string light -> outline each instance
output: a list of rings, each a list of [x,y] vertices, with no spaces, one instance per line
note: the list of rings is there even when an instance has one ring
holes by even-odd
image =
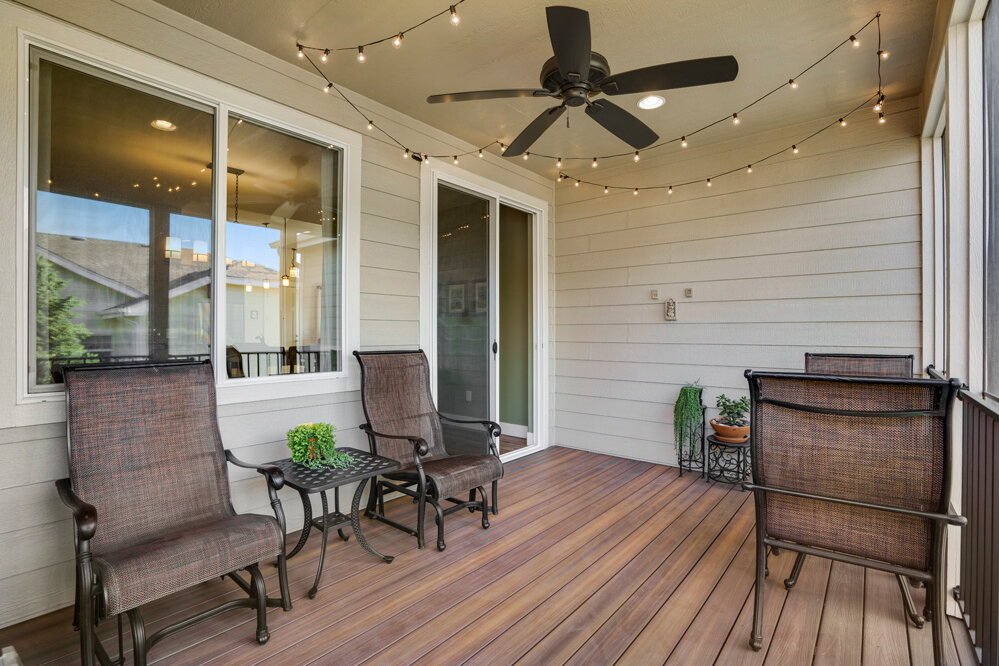
[[[321,62],[325,63],[329,60],[328,59],[330,52],[331,51],[327,48],[320,57]]]
[[[403,155],[404,157],[404,159],[408,159],[410,156],[410,152],[408,148],[406,148]]]
[[[669,187],[668,185],[667,193],[668,195],[672,195],[673,193],[673,189],[671,184]]]
[[[561,173],[559,173],[557,178],[557,182],[561,182],[563,179],[563,177]]]
[[[460,22],[460,18],[457,13],[454,4],[450,8],[450,20],[453,25],[457,26]]]
[[[860,39],[857,39],[855,35],[851,35],[849,39],[849,40],[854,48],[859,48],[861,44],[859,40]]]
[[[636,187],[633,192],[633,195],[637,196],[639,193],[639,191],[637,187]]]
[[[393,46],[397,49],[401,47],[403,38],[405,33],[400,32],[393,41]]]
[[[753,169],[751,164],[747,166],[747,173],[750,174],[753,172]]]
[[[369,120],[367,123],[367,128],[369,131],[373,129],[374,127],[374,126],[373,122]]]
[[[297,44],[298,52],[298,58],[304,58],[305,56],[304,52],[303,47],[301,44]]]
[[[635,151],[633,159],[634,162],[639,162],[640,160],[640,158],[639,151]]]
[[[480,148],[478,151],[478,156],[479,158],[483,158],[484,154],[482,149]]]
[[[562,161],[561,157],[558,157],[556,160],[556,166],[557,168],[561,168],[562,166]]]
[[[592,168],[596,168],[598,165],[598,161],[596,157],[594,157],[592,161],[591,166]]]
[[[797,146],[796,145],[792,145],[792,150],[793,154],[798,154],[799,152],[799,150]]]
[[[423,163],[425,164],[429,164],[429,155],[425,154],[423,156]]]
[[[525,161],[529,159],[530,154],[529,152],[525,152],[522,157]]]
[[[458,158],[455,154],[455,156],[453,156],[453,164],[457,165],[458,163]]]
[[[502,143],[500,143],[500,149],[501,153],[504,153],[506,149],[506,146]]]
[[[681,137],[681,147],[685,149],[688,145],[688,143],[685,136]]]
[[[879,116],[878,121],[881,125],[886,123],[886,119],[884,113],[879,113]]]
[[[606,186],[604,186],[604,194],[607,194],[609,192],[609,188]]]
[[[707,178],[706,182],[706,186],[711,188],[712,184],[711,178]]]
[[[575,187],[579,187],[581,182],[580,180],[576,180],[575,185]]]
[[[739,125],[741,121],[740,120],[737,113],[733,113],[732,117],[732,121],[733,125]]]
[[[281,276],[281,282],[282,286],[287,287],[290,285],[290,280],[289,276],[286,274]]]
[[[362,63],[366,61],[366,57],[364,51],[364,46],[358,46],[358,50],[357,57],[358,62]]]
[[[873,108],[874,112],[882,112],[885,99],[883,92],[879,97],[876,103]]]
[[[791,89],[797,89],[798,87],[798,83],[792,78],[793,79],[789,79],[789,85]]]
[[[877,52],[880,59],[885,60],[889,58],[889,53],[890,52],[881,50]]]
[[[847,124],[847,120],[846,122],[845,118],[840,118],[838,121],[838,122],[841,127],[845,127]]]
[[[328,94],[332,89],[332,83],[329,83],[323,88],[323,92]]]

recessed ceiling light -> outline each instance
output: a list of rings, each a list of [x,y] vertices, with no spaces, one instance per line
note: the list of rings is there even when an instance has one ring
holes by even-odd
[[[640,109],[649,110],[657,108],[663,105],[665,101],[664,97],[657,95],[649,95],[639,100],[638,105]]]
[[[150,123],[152,127],[158,130],[171,132],[176,130],[176,125],[171,122],[167,120],[160,119],[156,119]]]

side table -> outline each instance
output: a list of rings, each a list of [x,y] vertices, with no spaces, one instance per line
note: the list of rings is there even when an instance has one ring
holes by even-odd
[[[748,478],[751,472],[750,461],[750,446],[749,441],[736,444],[721,441],[713,434],[707,436],[707,449],[704,453],[708,459],[707,476],[709,480],[732,484],[740,483]]]
[[[380,553],[368,543],[362,532],[359,516],[361,498],[368,480],[379,475],[397,470],[400,466],[397,461],[352,448],[339,448],[338,450],[349,454],[354,461],[348,468],[310,469],[287,458],[267,463],[281,469],[285,476],[285,485],[298,490],[303,505],[304,523],[298,543],[286,557],[290,558],[301,551],[314,527],[322,533],[318,567],[315,582],[308,594],[310,598],[315,598],[323,570],[328,533],[335,529],[345,541],[349,538],[343,534],[342,528],[350,524],[358,543],[366,550],[387,563],[392,562],[394,558]],[[353,497],[349,516],[341,513],[339,506],[339,486],[359,482]],[[322,504],[322,516],[312,518],[312,508],[309,495],[319,492]],[[335,490],[335,503],[333,513],[328,510],[327,490]]]

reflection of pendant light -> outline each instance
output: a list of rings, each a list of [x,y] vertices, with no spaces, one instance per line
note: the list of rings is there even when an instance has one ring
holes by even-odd
[[[284,218],[284,227],[282,235],[282,254],[281,261],[279,264],[284,262],[284,261],[287,256],[286,240],[287,236],[287,218]],[[290,285],[289,275],[287,273],[282,275],[281,280],[282,286],[286,287]]]

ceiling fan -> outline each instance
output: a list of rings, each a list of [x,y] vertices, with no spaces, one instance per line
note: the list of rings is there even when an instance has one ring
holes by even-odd
[[[636,149],[645,148],[659,139],[658,135],[635,116],[607,99],[590,99],[601,93],[612,95],[639,93],[732,81],[738,74],[738,61],[732,56],[712,57],[662,64],[611,75],[606,57],[592,50],[588,11],[566,6],[550,6],[546,8],[549,35],[554,54],[541,68],[541,89],[516,89],[479,91],[434,95],[427,98],[428,103],[523,97],[549,97],[561,100],[561,104],[545,110],[518,135],[503,154],[508,157],[521,156],[565,111],[567,106],[576,107],[586,105],[585,113],[610,132]]]

